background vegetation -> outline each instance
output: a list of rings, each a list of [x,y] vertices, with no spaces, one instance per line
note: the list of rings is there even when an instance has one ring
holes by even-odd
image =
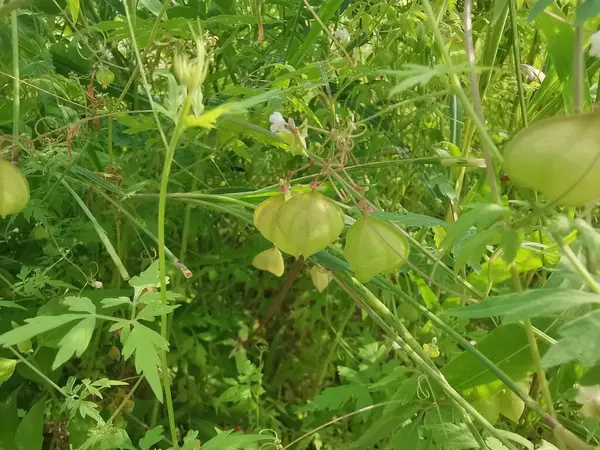
[[[419,449],[590,449],[599,444],[600,386],[599,245],[596,204],[565,208],[516,185],[502,169],[502,151],[509,139],[530,122],[592,110],[597,98],[599,1],[439,0],[406,1],[350,0],[139,0],[5,0],[0,6],[0,157],[17,165],[29,182],[31,197],[24,209],[0,221],[0,450],[131,449]],[[349,227],[363,212],[390,222],[410,246],[410,255],[400,268],[363,284],[353,277],[342,253],[346,232],[323,251],[298,260],[284,253],[285,273],[280,277],[252,266],[256,254],[273,247],[253,226],[253,209],[288,186],[296,195],[314,189],[338,203]],[[255,263],[278,272],[277,259]],[[368,266],[376,255],[366,250],[364,260]],[[4,194],[16,185],[0,181]]]

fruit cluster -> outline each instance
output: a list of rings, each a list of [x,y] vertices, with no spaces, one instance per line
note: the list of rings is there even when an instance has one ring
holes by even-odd
[[[344,214],[337,204],[327,197],[314,191],[293,195],[289,192],[272,197],[261,203],[254,212],[254,224],[265,238],[274,244],[275,248],[267,250],[258,255],[253,262],[256,267],[270,271],[279,276],[283,273],[283,261],[279,250],[296,257],[308,258],[334,242],[342,233],[345,221]],[[386,273],[396,270],[406,259],[409,252],[408,242],[399,229],[389,223],[372,216],[365,215],[356,221],[350,228],[347,234],[344,254],[358,281],[365,282],[380,273]]]

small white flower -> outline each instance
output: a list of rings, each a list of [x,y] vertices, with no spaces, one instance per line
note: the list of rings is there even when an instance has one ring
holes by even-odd
[[[598,31],[592,35],[590,39],[590,49],[589,53],[593,56],[600,57],[600,31]]]
[[[286,122],[280,112],[276,111],[271,114],[269,118],[270,124],[270,128],[271,132],[275,133],[284,131],[285,129]]]
[[[546,76],[544,72],[537,68],[531,65],[527,64],[521,64],[521,68],[524,73],[527,77],[528,81],[536,81],[542,83]]]
[[[401,346],[395,341],[393,341],[392,344],[392,348],[396,350],[400,350],[401,348]]]
[[[579,386],[579,391],[575,401],[582,405],[581,412],[584,417],[600,417],[600,385],[595,385],[593,386]]]
[[[333,34],[336,39],[343,45],[347,45],[350,41],[350,35],[346,28],[341,28],[336,30]]]
[[[96,289],[102,289],[103,287],[103,283],[100,281],[94,281],[90,284]]]

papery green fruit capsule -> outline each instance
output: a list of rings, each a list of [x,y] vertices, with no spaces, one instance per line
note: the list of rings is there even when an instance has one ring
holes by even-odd
[[[330,199],[315,191],[297,194],[284,203],[276,214],[276,220],[278,228],[282,235],[283,239],[276,243],[281,250],[296,257],[303,256],[307,258],[326,247],[338,238],[344,228],[344,216],[342,210]]]
[[[0,159],[0,217],[4,219],[6,216],[20,212],[28,203],[30,196],[29,186],[26,178],[16,166],[5,160]]]
[[[258,269],[270,272],[279,278],[283,275],[285,267],[283,258],[281,253],[279,249],[275,246],[271,248],[257,254],[252,261],[252,265]]]
[[[319,293],[323,292],[328,286],[332,280],[332,277],[328,270],[317,266],[313,266],[310,270],[310,276],[314,286]]]
[[[276,218],[281,207],[291,195],[287,194],[281,194],[268,199],[259,204],[254,213],[253,218],[255,226],[264,237],[271,242],[279,246],[285,239],[278,226]]]
[[[100,67],[96,72],[96,78],[98,82],[102,85],[102,87],[106,89],[109,85],[113,83],[115,79],[115,76],[113,72],[107,68],[103,67]]]
[[[537,190],[550,200],[559,205],[578,206],[600,199],[600,178],[598,174],[600,170],[600,112],[555,117],[539,121],[519,132],[508,144],[504,152],[504,169],[512,181],[518,185]]]
[[[389,223],[372,216],[361,218],[354,223],[347,233],[344,254],[357,279],[362,282],[366,282],[379,273],[385,273],[392,272],[404,263],[409,253],[409,245],[407,240],[399,230]]]

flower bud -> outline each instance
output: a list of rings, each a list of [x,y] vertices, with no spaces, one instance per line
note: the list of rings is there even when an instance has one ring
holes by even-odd
[[[404,263],[409,253],[409,246],[406,239],[397,228],[390,224],[373,216],[366,216],[356,221],[348,231],[344,250],[344,254],[357,279],[362,282],[367,282],[377,274],[392,272]]]
[[[29,200],[30,196],[29,186],[26,178],[16,166],[5,160],[0,159],[0,217],[4,219],[6,216],[20,212],[25,207]]]
[[[281,250],[294,256],[302,256],[306,258],[323,249],[336,240],[342,232],[344,225],[344,216],[340,208],[330,199],[315,191],[295,195],[282,204],[276,215],[277,226],[283,237],[277,244]]]
[[[270,272],[279,278],[283,275],[285,267],[284,266],[284,261],[281,253],[279,249],[275,246],[256,255],[253,260],[252,263],[253,266],[260,270],[264,270]]]

